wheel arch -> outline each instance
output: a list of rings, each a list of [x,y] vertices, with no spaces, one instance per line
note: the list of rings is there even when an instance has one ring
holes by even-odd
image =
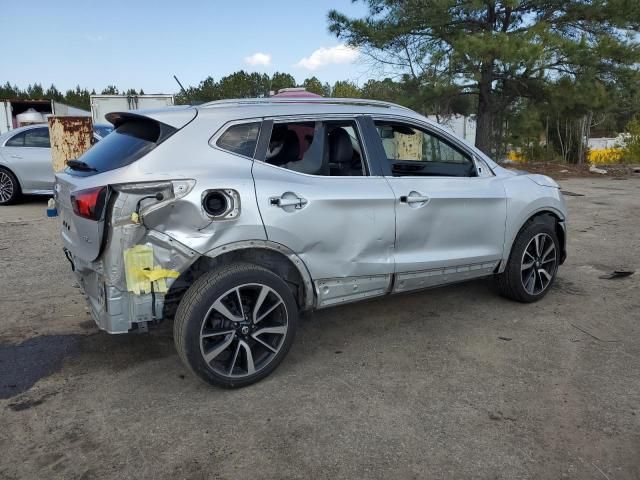
[[[508,248],[505,248],[505,254],[500,264],[497,269],[496,273],[503,273],[509,258],[515,241],[518,236],[526,226],[535,221],[547,219],[554,224],[554,229],[560,243],[561,253],[559,264],[561,265],[566,260],[566,228],[564,215],[560,211],[550,207],[543,207],[529,214],[527,218],[521,224],[516,232],[509,241]]]
[[[266,268],[285,280],[292,292],[301,311],[313,309],[315,302],[315,293],[312,280],[306,265],[296,254],[286,247],[278,243],[262,240],[250,240],[237,242],[217,247],[200,256],[188,269],[183,272],[167,294],[167,306],[177,306],[182,296],[193,282],[203,274],[230,263],[241,262],[252,263]]]

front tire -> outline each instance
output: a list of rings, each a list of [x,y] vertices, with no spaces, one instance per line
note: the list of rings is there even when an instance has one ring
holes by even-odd
[[[0,205],[9,205],[17,202],[21,195],[21,190],[19,182],[12,172],[4,168],[0,168]]]
[[[520,302],[527,303],[535,302],[545,296],[555,281],[560,257],[559,243],[553,221],[545,217],[538,217],[529,222],[521,231],[514,242],[509,259],[504,272],[496,276],[497,284],[501,294],[506,297]]]
[[[293,295],[287,284],[273,272],[254,264],[236,263],[203,275],[189,289],[181,301],[176,314],[174,326],[174,339],[180,359],[201,379],[207,383],[228,388],[241,387],[257,382],[272,373],[289,351],[294,338],[298,319],[298,309]]]

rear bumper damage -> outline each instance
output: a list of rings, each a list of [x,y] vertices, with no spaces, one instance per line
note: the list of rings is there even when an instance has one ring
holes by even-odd
[[[113,334],[129,332],[133,330],[146,331],[149,324],[154,324],[163,319],[166,294],[181,273],[185,271],[200,255],[165,234],[152,230],[145,231],[140,238],[136,238],[144,228],[137,225],[127,225],[115,229],[110,241],[122,245],[124,249],[105,249],[105,253],[99,260],[90,262],[74,257],[72,253],[65,249],[65,254],[70,261],[76,278],[88,301],[89,310],[92,317],[100,329]],[[152,265],[143,265],[132,260],[127,260],[122,251],[133,250],[130,246],[141,247],[152,255]]]

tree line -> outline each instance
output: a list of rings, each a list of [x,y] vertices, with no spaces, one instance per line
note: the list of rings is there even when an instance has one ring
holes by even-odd
[[[584,145],[590,135],[613,137],[624,131],[636,116],[640,116],[640,77],[636,71],[630,70],[614,82],[592,82],[586,77],[570,78],[562,76],[544,83],[534,95],[523,96],[516,99],[496,93],[493,101],[500,106],[492,121],[493,155],[497,158],[505,158],[508,150],[518,149],[525,158],[532,160],[560,160],[576,163],[587,154]],[[193,86],[175,94],[176,104],[199,103],[223,99],[264,97],[283,88],[303,87],[308,91],[327,97],[346,98],[363,98],[387,101],[406,106],[425,115],[436,115],[440,120],[455,115],[476,116],[478,106],[478,94],[460,92],[459,87],[433,82],[418,82],[406,74],[395,78],[371,79],[360,86],[348,80],[337,81],[332,85],[313,76],[299,84],[290,73],[277,72],[272,75],[241,70],[216,80],[210,76]],[[39,83],[29,84],[25,90],[7,82],[0,86],[0,99],[51,99],[86,110],[90,109],[90,96],[98,92],[78,86],[63,93],[53,85],[45,90]],[[128,89],[120,90],[114,86],[108,86],[98,93],[107,94],[143,95],[145,90]]]
[[[74,89],[66,90],[64,93],[57,88],[53,84],[46,89],[39,83],[30,84],[23,89],[8,82],[0,86],[0,99],[33,100],[38,100],[45,99],[52,100],[85,110],[90,110],[90,95],[97,95],[96,89],[89,90],[78,86]],[[109,94],[140,95],[144,95],[144,90],[129,89],[120,91],[116,86],[110,85],[99,92],[105,95]]]
[[[466,106],[470,102],[477,121],[476,146],[488,154],[501,157],[508,148],[518,147],[537,157],[556,158],[579,163],[584,161],[589,135],[595,132],[611,134],[620,131],[640,110],[640,76],[638,70],[640,63],[640,2],[623,0],[482,0],[470,2],[455,0],[354,0],[365,4],[367,12],[363,17],[353,18],[334,10],[328,13],[328,27],[338,38],[359,49],[377,70],[394,74],[409,91],[412,104],[422,111],[454,110],[461,98]]]
[[[190,103],[230,98],[261,97],[285,87],[303,86],[309,91],[328,97],[359,97],[391,101],[411,108],[423,114],[444,117],[454,114],[472,115],[476,121],[476,146],[497,159],[505,158],[508,150],[518,150],[525,158],[537,160],[558,160],[577,163],[586,161],[589,136],[614,136],[640,123],[640,2],[627,0],[481,0],[470,2],[455,0],[354,0],[366,4],[367,14],[355,19],[333,10],[327,16],[329,29],[337,38],[358,49],[370,63],[372,79],[360,86],[348,81],[339,81],[331,85],[315,77],[307,78],[300,85],[289,73],[277,72],[272,75],[241,70],[216,80],[210,76],[176,95],[176,103]],[[7,83],[0,91],[0,97],[53,98],[81,108],[89,108],[89,91],[78,87],[63,94],[52,86],[45,91],[36,83],[21,91]]]
[[[281,72],[275,72],[272,76],[262,73],[240,70],[217,80],[210,76],[203,80],[196,86],[190,86],[176,95],[176,104],[196,103],[233,98],[248,98],[265,97],[284,88],[304,87],[307,91],[326,97],[343,97],[355,98],[363,96],[363,90],[354,83],[347,80],[337,81],[332,85],[327,82],[323,82],[314,76],[305,79],[302,83],[298,83],[292,74]]]

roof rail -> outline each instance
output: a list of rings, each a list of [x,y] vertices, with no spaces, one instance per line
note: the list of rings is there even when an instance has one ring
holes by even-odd
[[[202,108],[208,108],[221,107],[233,105],[253,105],[286,104],[309,104],[332,105],[349,105],[368,106],[386,108],[398,108],[406,110],[411,110],[406,107],[385,101],[351,98],[310,98],[278,97],[269,97],[267,98],[254,98],[232,99],[218,100],[202,104],[197,107]]]

